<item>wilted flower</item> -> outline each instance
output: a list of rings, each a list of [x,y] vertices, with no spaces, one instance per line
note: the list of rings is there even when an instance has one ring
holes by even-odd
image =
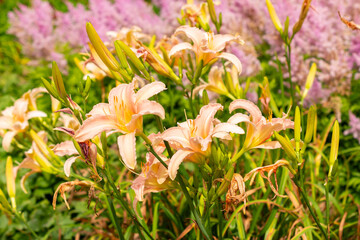
[[[169,58],[170,57],[179,51],[186,50],[190,50],[194,51],[196,57],[196,61],[198,64],[202,60],[204,65],[205,65],[218,58],[223,58],[233,63],[241,74],[242,69],[241,62],[235,55],[228,53],[221,53],[225,48],[227,43],[232,41],[236,41],[242,44],[245,42],[238,37],[228,34],[223,35],[219,34],[216,35],[212,32],[205,32],[195,27],[181,26],[175,31],[175,35],[181,33],[183,33],[193,41],[193,45],[186,42],[180,43],[172,48],[169,54]]]
[[[165,131],[162,136],[165,141],[169,141],[177,151],[170,160],[168,171],[171,179],[174,180],[175,178],[180,164],[185,160],[197,163],[204,163],[206,157],[210,156],[212,138],[214,137],[227,140],[231,139],[230,133],[244,134],[243,129],[231,123],[218,123],[214,117],[217,111],[223,109],[222,104],[213,103],[205,106],[200,109],[200,113],[195,120],[190,119],[182,123],[178,123],[178,127],[173,127]]]
[[[256,168],[250,171],[249,173],[245,175],[244,180],[244,181],[248,181],[251,177],[250,184],[251,185],[252,185],[254,181],[257,174],[260,173],[260,176],[268,181],[272,190],[275,194],[276,196],[283,197],[288,197],[284,195],[280,195],[278,191],[278,185],[276,176],[276,172],[278,168],[278,167],[282,166],[291,167],[288,161],[284,160],[278,160],[277,162],[271,165]],[[275,183],[275,187],[273,184],[270,178],[274,173]],[[267,171],[267,176],[263,173]]]
[[[244,180],[240,174],[236,173],[235,173],[231,181],[229,189],[226,195],[226,211],[229,211],[235,204],[235,206],[242,202],[244,202],[245,207],[246,205],[246,199],[247,197],[245,188],[245,184]],[[245,212],[245,208],[244,206],[244,210]]]
[[[56,208],[56,204],[58,192],[60,191],[60,196],[63,198],[66,205],[69,210],[70,208],[66,198],[65,192],[69,191],[75,187],[75,186],[88,187],[93,187],[93,183],[88,181],[82,181],[76,180],[74,181],[66,182],[59,185],[54,194],[53,198],[53,202],[52,204],[54,209]]]
[[[111,131],[118,132],[124,134],[118,137],[118,144],[121,156],[126,166],[133,170],[136,165],[136,160],[135,137],[136,133],[141,133],[143,128],[143,115],[153,114],[163,118],[166,116],[163,108],[158,102],[147,100],[149,98],[165,89],[165,85],[161,82],[154,82],[142,87],[136,94],[134,91],[134,83],[126,84],[121,84],[109,92],[109,103],[102,103],[95,105],[88,115],[88,119],[84,121],[82,126],[78,130],[75,135],[75,140],[78,142],[84,142],[87,140],[91,139],[102,132],[107,132]]]
[[[92,166],[94,172],[96,176],[100,178],[97,172],[96,168],[97,148],[95,144],[89,141],[82,142],[78,143],[81,151],[80,155],[78,151],[72,141],[66,141],[61,143],[54,146],[53,150],[55,154],[59,156],[63,156],[67,155],[71,157],[66,160],[64,164],[64,172],[67,177],[69,177],[72,164],[78,159],[82,160],[86,163]]]
[[[245,151],[254,148],[261,148],[270,149],[279,148],[282,146],[276,141],[272,141],[266,142],[272,135],[274,131],[279,131],[284,130],[290,128],[294,128],[294,122],[286,118],[286,114],[283,118],[273,118],[269,120],[262,116],[260,109],[252,102],[247,100],[241,99],[237,99],[230,104],[229,108],[230,112],[240,108],[247,110],[250,114],[250,116],[242,113],[237,113],[232,116],[228,121],[229,123],[236,124],[243,122],[247,124],[246,138],[243,145],[243,150]]]

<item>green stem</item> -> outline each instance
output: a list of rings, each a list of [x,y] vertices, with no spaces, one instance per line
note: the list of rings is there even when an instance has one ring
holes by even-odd
[[[114,225],[115,225],[119,235],[120,239],[123,240],[125,239],[122,232],[121,227],[118,220],[117,219],[116,212],[114,207],[113,202],[110,196],[107,196],[106,200],[109,208],[109,212],[111,217],[111,219]]]
[[[26,227],[31,233],[34,237],[35,239],[39,239],[39,237],[32,229],[28,224],[26,220],[25,220],[23,216],[21,216],[18,212],[14,211],[15,217],[21,221],[22,222],[23,222]]]
[[[297,180],[294,178],[293,177],[293,181],[298,188],[300,192],[300,193],[304,200],[310,212],[316,223],[318,227],[321,231],[326,240],[327,236],[324,230],[316,216],[311,207],[308,199],[306,193],[305,195],[304,191]]]
[[[199,212],[195,208],[190,195],[183,180],[180,172],[179,172],[176,178],[184,194],[191,211],[193,214],[198,225],[198,226],[206,239],[210,240],[211,238],[208,234],[201,220]],[[159,161],[166,169],[168,168],[167,164],[162,160],[154,150],[151,144],[151,142],[143,132],[139,134],[144,140],[150,148],[150,151]]]
[[[287,50],[285,54],[287,64],[288,68],[289,76],[290,89],[291,95],[291,104],[295,104],[293,84],[292,80],[291,65],[291,47],[290,43],[285,45],[287,46]]]
[[[115,194],[115,196],[119,201],[121,205],[131,217],[135,222],[135,224],[139,231],[139,233],[142,237],[142,234],[139,228],[139,227],[151,238],[149,239],[153,239],[151,235],[142,225],[138,220],[135,215],[134,213],[129,207],[127,202],[125,202],[116,186],[115,185],[112,178],[110,177],[111,175],[109,170],[107,166],[104,171],[103,169],[103,173],[108,181],[113,190]]]
[[[329,181],[327,180],[324,185],[325,186],[326,200],[326,217],[327,233],[327,239],[330,239],[330,228],[329,224],[330,220],[330,209],[329,211],[330,206],[329,197]]]

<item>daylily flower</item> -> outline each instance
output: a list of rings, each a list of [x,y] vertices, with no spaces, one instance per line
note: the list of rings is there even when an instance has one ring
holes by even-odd
[[[133,47],[134,48],[138,46],[138,41],[143,42],[150,42],[151,40],[151,36],[147,34],[143,33],[141,28],[137,26],[133,26],[130,28],[123,27],[118,31],[108,31],[106,34],[108,38],[111,41],[107,42],[104,42],[105,46],[112,52],[115,51],[114,44],[115,40],[120,40],[127,44],[129,47]]]
[[[146,162],[142,168],[142,172],[133,182],[131,188],[135,191],[136,197],[135,205],[137,201],[144,201],[144,194],[155,192],[159,192],[173,187],[173,183],[168,177],[168,171],[156,158],[152,153],[146,153]],[[165,149],[165,145],[161,138],[161,134],[160,133],[156,134],[151,134],[148,138],[152,141],[152,145],[156,153],[160,156],[163,161],[167,164],[169,163],[169,159],[162,155]]]
[[[236,41],[242,44],[245,42],[238,37],[228,34],[223,35],[219,34],[216,35],[212,32],[205,32],[195,27],[184,26],[180,26],[175,32],[175,34],[183,33],[193,41],[193,45],[186,42],[180,43],[172,48],[169,54],[169,58],[177,52],[184,50],[191,50],[195,52],[197,65],[202,59],[204,66],[209,63],[218,58],[223,58],[233,63],[236,67],[240,74],[242,70],[242,66],[240,61],[235,55],[228,53],[219,53],[225,48],[227,43],[232,41]]]
[[[26,131],[28,127],[28,120],[32,118],[39,117],[45,117],[47,116],[44,112],[35,110],[36,111],[28,111],[29,103],[29,99],[21,98],[15,101],[14,106],[9,107],[2,111],[2,116],[0,116],[0,129],[4,129],[9,130],[4,134],[2,145],[5,151],[9,151],[12,139],[18,134]]]
[[[221,95],[225,95],[233,100],[235,100],[235,96],[240,96],[241,86],[240,88],[238,77],[237,69],[234,67],[232,69],[228,69],[226,70],[230,73],[224,78],[230,78],[224,80],[223,78],[224,72],[223,68],[220,68],[216,66],[213,66],[210,71],[208,77],[208,83],[204,82],[203,84],[199,86],[194,89],[194,93],[198,92],[205,89]]]
[[[135,137],[136,133],[142,133],[143,126],[143,115],[149,114],[153,114],[163,118],[166,116],[163,108],[158,102],[147,100],[149,98],[165,89],[165,85],[161,82],[154,82],[142,87],[136,94],[134,91],[134,83],[126,84],[121,84],[109,92],[109,104],[103,103],[95,105],[82,125],[75,134],[75,140],[78,142],[82,142],[91,139],[102,132],[108,132],[110,131],[123,133],[118,138],[118,145],[122,159],[127,167],[131,169],[134,169],[136,165],[136,160]]]
[[[243,129],[231,123],[218,123],[218,119],[213,119],[217,111],[223,109],[223,105],[216,103],[212,103],[201,108],[200,113],[195,120],[190,119],[185,122],[177,124],[180,126],[170,128],[163,132],[163,139],[170,142],[177,151],[173,156],[170,161],[168,170],[170,178],[174,180],[176,176],[179,165],[185,160],[197,163],[204,163],[206,157],[208,157],[211,153],[211,146],[212,138],[214,137],[226,140],[231,140],[230,132],[240,134],[244,133]]]
[[[285,114],[283,118],[273,118],[269,120],[262,116],[260,109],[252,102],[244,99],[237,99],[232,102],[229,107],[230,113],[237,109],[243,109],[247,110],[250,114],[250,116],[241,113],[237,113],[232,116],[228,121],[229,123],[236,124],[243,122],[247,123],[247,127],[246,138],[243,147],[243,151],[245,151],[254,148],[258,148],[273,149],[282,147],[278,141],[270,141],[266,142],[272,135],[275,131],[279,131],[284,130],[290,128],[294,128],[294,122],[286,118]]]
[[[210,18],[210,17],[208,9],[208,4],[204,2],[195,5],[193,0],[188,0],[186,4],[181,7],[182,18],[188,19],[191,26],[195,26],[198,22],[201,26],[205,26],[209,27],[208,25]]]
[[[31,111],[38,110],[37,108],[36,99],[42,96],[42,93],[47,93],[47,91],[45,88],[41,87],[38,88],[35,88],[30,90],[23,94],[21,98],[27,100],[28,100],[28,109]]]

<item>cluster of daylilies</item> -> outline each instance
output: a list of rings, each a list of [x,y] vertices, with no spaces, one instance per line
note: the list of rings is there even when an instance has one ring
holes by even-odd
[[[85,26],[89,37],[89,53],[83,54],[83,59],[76,59],[76,63],[85,76],[79,80],[81,102],[75,102],[65,88],[66,84],[54,62],[50,80],[43,78],[44,87],[31,90],[15,101],[13,106],[4,110],[0,119],[3,147],[7,152],[24,151],[26,156],[22,162],[14,165],[11,158],[7,158],[6,173],[10,206],[4,193],[0,192],[1,209],[9,215],[14,215],[26,222],[16,207],[15,178],[21,177],[21,187],[26,192],[26,180],[32,174],[44,172],[63,178],[64,182],[59,184],[54,194],[53,205],[55,209],[59,192],[69,209],[71,204],[66,197],[66,192],[71,192],[77,185],[88,192],[89,201],[103,202],[119,238],[125,240],[126,230],[118,218],[130,217],[135,227],[131,237],[145,239],[162,238],[160,233],[150,232],[147,222],[148,214],[141,210],[141,202],[152,202],[153,193],[165,191],[165,198],[186,203],[192,220],[176,237],[192,238],[192,234],[199,239],[219,239],[225,235],[232,236],[228,226],[220,221],[230,213],[240,214],[239,207],[244,210],[249,199],[256,192],[271,189],[275,198],[290,198],[294,201],[294,193],[306,204],[313,219],[313,231],[327,238],[329,234],[325,226],[319,223],[307,198],[304,185],[306,147],[317,139],[317,117],[315,107],[300,110],[293,96],[288,105],[283,102],[281,109],[273,108],[274,100],[269,90],[268,79],[264,79],[259,103],[245,99],[249,89],[250,79],[241,84],[242,64],[236,56],[225,51],[230,43],[245,44],[240,36],[216,34],[210,30],[210,18],[218,31],[221,26],[221,17],[217,17],[211,0],[205,5],[197,6],[199,11],[189,8],[192,14],[184,15],[183,23],[170,38],[159,41],[144,34],[137,28],[122,29],[119,33],[112,32],[113,42],[104,44],[90,23]],[[339,127],[336,121],[333,128],[328,178],[330,182],[336,171],[339,136]],[[102,86],[103,102],[97,104],[87,113],[87,101],[91,88],[100,81]],[[49,93],[51,99],[52,114],[38,110],[36,99]],[[284,191],[284,180],[278,185],[277,171],[281,167],[283,176],[288,175],[294,184],[293,190]],[[297,23],[291,39],[276,18],[275,25],[289,45],[302,23]],[[259,155],[260,151],[255,149],[263,149],[260,163],[251,162],[252,169],[244,169],[244,162]],[[170,98],[174,91],[182,91],[185,101],[175,102]],[[315,74],[313,68],[308,77],[306,92],[310,88]],[[105,97],[109,88],[104,83],[105,78],[113,79],[106,103]],[[113,167],[121,164],[128,173],[122,172],[123,178]],[[178,107],[183,114],[174,116],[172,110]],[[265,153],[270,157],[269,165],[263,164]],[[30,169],[22,176],[17,176],[20,169]],[[255,181],[261,183],[262,188],[251,188]],[[273,17],[272,2],[266,1]],[[121,181],[127,181],[131,186],[124,188]],[[118,161],[114,163],[113,150],[117,153]],[[111,146],[116,135],[116,148]],[[209,17],[204,19],[204,7]],[[185,207],[175,204],[174,209]],[[306,13],[298,21],[304,21]],[[181,222],[190,222],[184,219],[177,219]],[[281,113],[286,107],[288,114]],[[120,209],[113,206],[119,203]]]

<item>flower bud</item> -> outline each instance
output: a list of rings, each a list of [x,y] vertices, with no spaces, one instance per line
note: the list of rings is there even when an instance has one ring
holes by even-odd
[[[150,76],[145,67],[143,64],[130,47],[120,40],[116,40],[118,41],[115,41],[115,46],[118,46],[118,48],[121,48],[129,58],[129,59],[133,64],[136,68],[144,74],[145,79],[149,80],[150,78]]]
[[[61,160],[55,154],[47,145],[41,138],[34,130],[30,130],[30,135],[32,139],[35,143],[40,152],[44,155],[46,159],[43,158],[39,156],[36,159],[39,164],[41,167],[46,169],[51,172],[51,171],[56,170],[53,166],[48,160],[49,160],[56,164],[57,165],[61,166],[62,164]]]
[[[308,111],[307,122],[306,133],[304,141],[306,145],[307,144],[310,143],[315,127],[315,126],[316,108],[313,106],[311,106],[309,112]]]
[[[42,81],[44,86],[47,90],[49,94],[53,96],[54,98],[59,99],[59,96],[57,92],[54,87],[53,87],[51,83],[49,83],[46,79],[42,78],[41,79]]]
[[[123,51],[117,42],[114,43],[115,47],[116,53],[120,61],[121,67],[126,70],[127,74],[130,74],[128,75],[133,76],[133,73],[131,69],[128,64],[125,53]]]
[[[209,104],[209,98],[206,90],[203,90],[202,95],[203,105],[205,105]]]
[[[293,36],[298,32],[299,32],[301,28],[304,21],[305,20],[309,10],[310,6],[312,0],[304,0],[302,6],[300,14],[299,19],[295,24],[293,28]]]
[[[300,151],[300,142],[301,122],[301,115],[299,107],[297,106],[295,110],[294,132],[295,146],[296,153]]]
[[[284,137],[280,135],[276,132],[274,132],[274,135],[275,137],[279,142],[287,155],[290,159],[290,160],[294,161],[298,161],[297,156],[290,141]]]
[[[315,78],[316,70],[317,72],[317,67],[316,63],[313,63],[311,66],[309,73],[307,77],[304,91],[302,97],[302,102],[306,97],[313,84]]]
[[[278,32],[282,34],[283,30],[283,27],[278,17],[274,7],[271,2],[270,0],[266,0],[266,4],[270,15],[270,17],[274,25]]]
[[[216,12],[215,9],[213,0],[207,0],[208,10],[209,8],[209,14],[211,19],[214,24],[216,24],[217,20]]]
[[[332,136],[331,148],[330,152],[329,163],[329,167],[330,167],[328,176],[330,180],[334,174],[333,173],[333,169],[338,156],[339,138],[339,124],[337,120],[336,120],[333,127]]]
[[[56,90],[59,96],[62,100],[66,101],[67,94],[65,88],[61,74],[59,69],[55,61],[52,64],[52,77],[55,84]]]
[[[10,197],[13,209],[16,209],[15,192],[15,180],[13,168],[13,164],[11,156],[9,156],[7,157],[6,168],[6,174],[7,190]]]
[[[93,46],[95,50],[101,59],[108,68],[116,72],[120,69],[120,66],[118,62],[112,54],[106,47],[90,22],[89,21],[86,25],[86,29],[89,39]]]

